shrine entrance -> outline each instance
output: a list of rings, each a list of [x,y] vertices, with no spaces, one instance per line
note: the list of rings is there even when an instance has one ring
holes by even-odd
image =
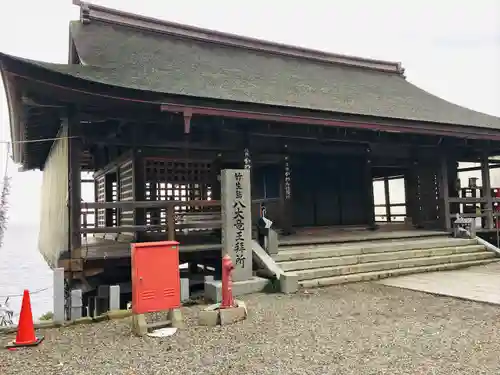
[[[292,166],[293,170],[292,189],[293,226],[298,227],[350,225],[362,225],[367,224],[369,215],[366,211],[366,195],[371,193],[365,185],[363,160],[339,157],[326,159],[320,156],[306,156],[294,161]]]

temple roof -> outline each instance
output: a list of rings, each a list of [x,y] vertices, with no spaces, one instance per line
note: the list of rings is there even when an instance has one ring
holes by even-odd
[[[456,125],[500,131],[500,118],[482,113],[451,103],[423,90],[406,80],[401,63],[334,54],[264,41],[144,17],[73,0],[80,5],[81,19],[70,23],[70,64],[54,64],[17,58],[0,53],[0,70],[5,79],[15,63],[44,71],[75,78],[89,87],[138,90],[136,95],[142,95],[146,92],[154,94],[161,105],[161,98],[172,96],[178,98],[198,98],[231,104],[268,106],[274,110],[306,110],[324,117],[350,115],[366,117],[366,121],[389,120],[402,120],[420,124]],[[13,136],[24,134],[10,105]],[[14,101],[12,82],[4,79],[10,100]]]
[[[71,23],[70,32],[80,60],[87,65],[112,68],[105,73],[101,71],[88,71],[86,77],[110,84],[131,88],[205,98],[351,114],[446,124],[463,125],[500,129],[500,118],[481,113],[449,102],[419,88],[406,80],[400,63],[375,60],[333,54],[277,44],[143,17],[81,2],[82,20]],[[81,71],[73,73],[83,75]]]

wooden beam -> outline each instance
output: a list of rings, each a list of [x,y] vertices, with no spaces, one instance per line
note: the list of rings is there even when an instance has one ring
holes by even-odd
[[[449,184],[448,165],[448,161],[445,155],[442,155],[440,159],[439,182],[440,207],[443,223],[444,229],[447,231],[451,231],[452,227],[451,223],[449,193]]]
[[[479,167],[472,167],[458,168],[458,172],[462,172],[477,171],[482,169],[482,166],[477,166]],[[490,162],[489,169],[495,169],[500,168],[500,163],[491,163],[491,160]]]
[[[385,204],[385,208],[387,220],[389,222],[391,222],[391,212],[390,195],[389,180],[386,176],[383,180],[384,182],[384,186]]]
[[[363,173],[364,183],[367,189],[366,194],[366,201],[365,208],[367,211],[367,219],[369,227],[375,229],[376,225],[375,211],[374,204],[375,203],[373,185],[373,168],[371,156],[369,152],[366,152],[366,160],[364,169]]]
[[[493,229],[494,225],[493,218],[493,198],[491,192],[491,184],[489,166],[489,160],[488,155],[486,152],[483,156],[481,173],[482,177],[482,187],[483,195],[486,199],[486,204],[484,210],[487,215],[486,220],[486,229]]]
[[[82,207],[87,208],[95,208],[99,209],[104,208],[117,208],[124,209],[147,208],[167,208],[179,206],[198,207],[220,207],[220,201],[216,200],[191,200],[189,201],[130,201],[108,202],[82,202]]]
[[[208,220],[206,221],[201,221],[193,223],[179,223],[175,224],[170,228],[173,228],[171,233],[171,230],[167,228],[168,224],[166,225],[143,225],[123,226],[109,227],[87,228],[81,228],[81,233],[119,233],[140,232],[164,230],[168,231],[168,236],[169,240],[173,240],[175,231],[177,229],[215,229],[220,228],[221,224],[221,220]]]
[[[81,258],[80,250],[81,248],[81,237],[80,233],[81,223],[81,153],[82,146],[80,137],[79,121],[75,113],[71,113],[68,117],[68,133],[69,153],[68,151],[69,163],[68,165],[69,169],[68,173],[69,181],[69,208],[70,230],[70,249],[72,258]]]

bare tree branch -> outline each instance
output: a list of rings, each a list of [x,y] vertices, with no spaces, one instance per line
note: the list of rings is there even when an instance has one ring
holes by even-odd
[[[2,190],[0,194],[0,248],[2,247],[4,238],[5,232],[7,228],[8,214],[8,197],[10,193],[10,178],[6,175],[4,176]]]

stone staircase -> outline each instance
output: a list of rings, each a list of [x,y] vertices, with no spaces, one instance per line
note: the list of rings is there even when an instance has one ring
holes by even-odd
[[[372,280],[415,273],[455,269],[488,263],[498,260],[495,253],[488,250],[474,239],[462,239],[452,238],[445,234],[438,235],[434,235],[395,239],[362,240],[355,242],[339,243],[317,242],[313,244],[281,244],[278,253],[272,257],[284,273],[295,273],[298,277],[300,287],[308,288],[352,282]]]

